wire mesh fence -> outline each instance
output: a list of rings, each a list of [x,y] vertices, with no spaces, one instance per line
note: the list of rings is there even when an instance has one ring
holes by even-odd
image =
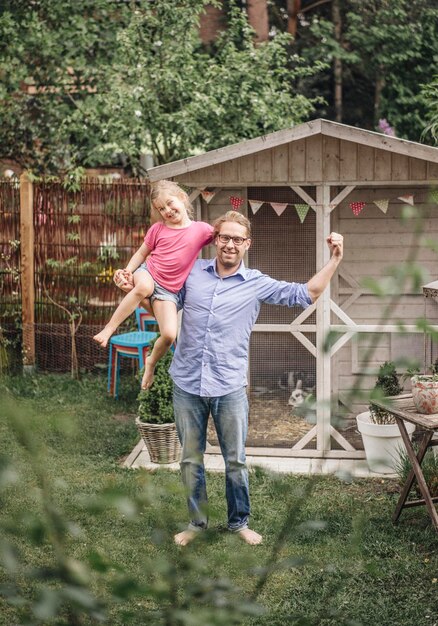
[[[256,323],[284,325],[284,332],[253,332],[250,344],[250,364],[249,368],[251,412],[248,441],[250,445],[275,446],[289,446],[301,439],[311,427],[305,420],[296,417],[296,409],[290,396],[297,387],[305,393],[315,393],[316,377],[316,358],[289,332],[289,325],[302,310],[263,304]],[[254,187],[248,189],[248,197],[265,203],[251,218],[253,242],[248,254],[249,265],[279,280],[305,283],[315,273],[316,263],[316,214],[310,210],[302,224],[293,205],[302,201],[290,187]],[[288,204],[282,214],[274,217],[270,201]],[[316,340],[315,333],[306,335],[313,344]],[[316,321],[313,313],[307,321],[312,324]],[[315,191],[309,188],[310,196]]]
[[[40,369],[54,371],[68,371],[71,366],[71,350],[72,328],[75,328],[79,367],[89,369],[103,360],[102,352],[90,339],[105,322],[123,295],[113,284],[112,278],[115,268],[124,266],[134,250],[141,246],[149,221],[149,182],[125,179],[106,181],[95,179],[85,179],[76,190],[58,181],[42,181],[33,184],[34,274],[35,300],[35,352],[36,364]],[[0,181],[1,257],[0,276],[1,301],[0,310],[2,331],[7,338],[13,337],[18,355],[22,339],[20,283],[20,190],[17,181]],[[125,327],[132,325],[131,318]]]

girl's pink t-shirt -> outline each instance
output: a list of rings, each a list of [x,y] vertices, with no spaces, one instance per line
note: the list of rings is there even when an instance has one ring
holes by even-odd
[[[147,267],[154,280],[161,286],[175,293],[181,289],[202,247],[211,242],[213,238],[213,227],[207,223],[193,220],[188,227],[178,229],[171,228],[160,222],[156,223],[147,231],[144,242],[151,251],[147,259]]]

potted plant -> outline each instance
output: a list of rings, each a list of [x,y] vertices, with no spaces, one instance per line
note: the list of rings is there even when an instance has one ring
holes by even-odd
[[[438,359],[430,366],[431,374],[416,374],[411,377],[412,398],[416,408],[419,413],[430,414],[438,413]]]
[[[405,447],[397,424],[394,417],[387,411],[378,407],[371,402],[369,410],[360,414],[356,418],[358,429],[361,434],[368,464],[371,471],[382,473],[395,473],[400,453]],[[393,362],[389,361],[380,366],[375,386],[371,397],[375,399],[391,396],[397,396],[403,391]],[[415,429],[415,425],[405,422],[406,429],[410,437]]]
[[[173,400],[173,384],[168,371],[172,360],[172,351],[169,350],[157,363],[155,370],[155,375],[152,387],[147,390],[141,390],[138,397],[139,402],[136,423],[137,428],[147,447],[152,463],[171,463],[179,460],[180,446],[174,421]]]

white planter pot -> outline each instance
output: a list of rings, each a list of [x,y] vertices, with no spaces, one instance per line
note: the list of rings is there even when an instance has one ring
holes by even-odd
[[[400,455],[400,451],[406,449],[397,424],[382,425],[372,423],[370,416],[370,412],[366,411],[356,416],[358,429],[362,437],[367,460],[370,470],[379,473],[394,473]],[[410,439],[415,429],[415,425],[408,422],[404,422]]]

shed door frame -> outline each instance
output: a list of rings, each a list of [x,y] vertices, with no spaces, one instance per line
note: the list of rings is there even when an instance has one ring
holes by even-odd
[[[353,447],[331,424],[331,404],[332,358],[341,347],[350,340],[355,332],[347,331],[332,345],[329,351],[323,349],[327,335],[332,328],[330,317],[332,311],[347,324],[354,323],[331,298],[331,288],[330,283],[316,302],[300,314],[289,327],[290,332],[316,357],[316,425],[290,449],[291,456],[364,458],[364,452]],[[330,253],[326,240],[331,231],[331,212],[355,189],[354,185],[345,186],[331,201],[331,186],[327,184],[316,185],[316,202],[311,198],[303,188],[296,186],[290,186],[316,213],[316,271],[320,270],[329,261]],[[316,347],[309,341],[305,335],[306,332],[316,332]],[[302,323],[316,310],[316,325]],[[316,450],[304,448],[316,436]],[[342,449],[331,450],[331,438],[335,439]],[[263,330],[269,330],[269,325],[263,325]],[[253,330],[258,331],[257,323]]]

